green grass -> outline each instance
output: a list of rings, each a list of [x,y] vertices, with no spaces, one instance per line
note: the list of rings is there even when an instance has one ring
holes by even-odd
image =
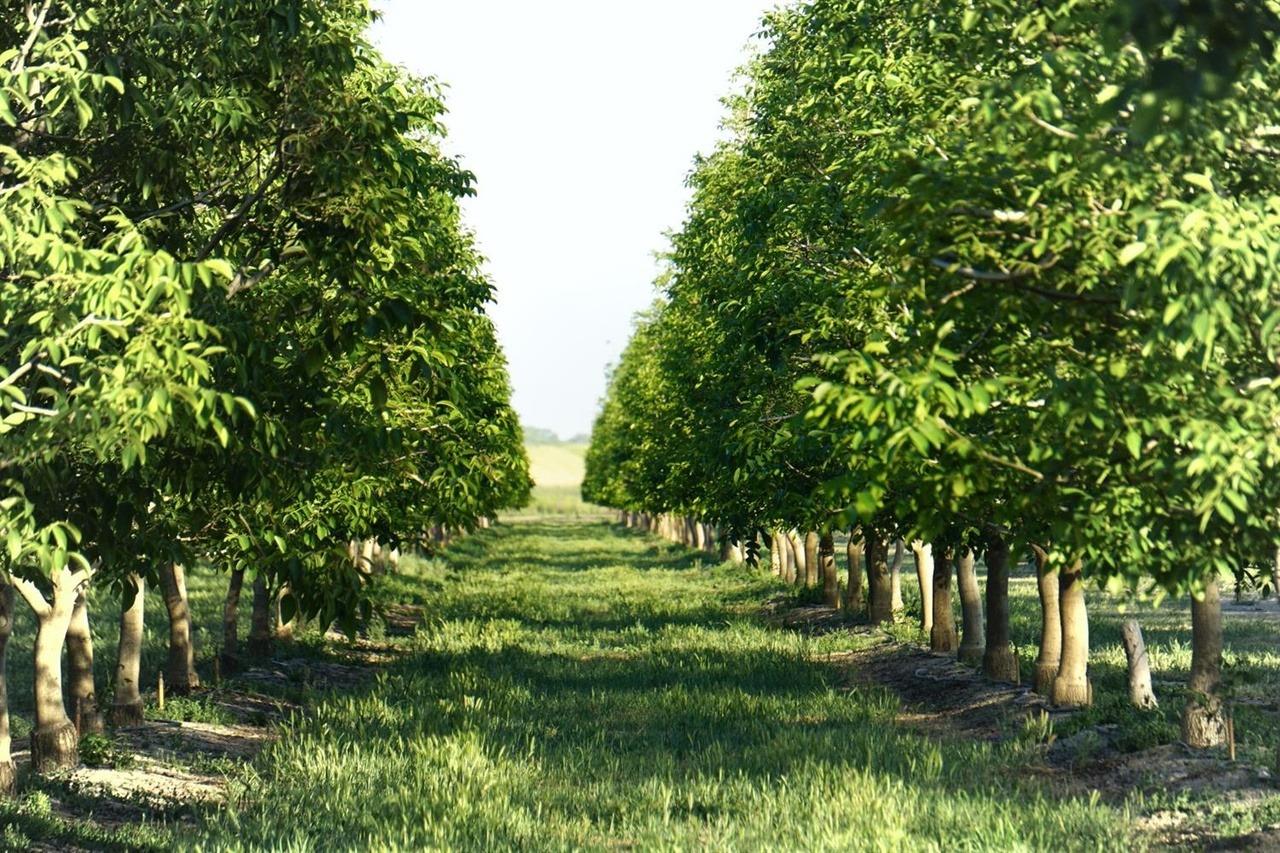
[[[1159,605],[1133,596],[1115,596],[1091,588],[1088,595],[1090,639],[1090,676],[1094,685],[1095,707],[1058,726],[1060,737],[1086,727],[1101,724],[1119,724],[1121,746],[1134,750],[1178,741],[1180,713],[1187,699],[1184,690],[1191,664],[1191,631],[1189,602],[1167,599]],[[1280,715],[1276,708],[1276,697],[1280,695],[1280,620],[1237,614],[1224,617],[1224,678],[1226,694],[1233,703],[1240,758],[1273,767],[1280,743]],[[1041,617],[1034,570],[1025,563],[1014,571],[1010,584],[1010,635],[1020,658],[1024,684],[1032,682],[1038,648]],[[1121,639],[1121,625],[1129,618],[1136,618],[1142,626],[1160,710],[1142,713],[1129,706],[1126,685],[1127,662]],[[909,550],[903,562],[903,596],[907,611],[890,632],[904,641],[927,644],[927,639],[916,629],[920,601],[913,562]],[[985,591],[985,568],[979,563],[978,574]],[[959,627],[959,605],[956,599],[956,619]]]
[[[582,501],[580,489],[585,467],[586,446],[579,444],[528,444],[526,448],[530,458],[531,474],[535,484],[532,501],[528,509],[513,516],[517,518],[540,517],[603,518],[607,511]]]
[[[704,566],[691,554],[599,524],[538,522],[501,526],[465,541],[450,552],[449,562],[411,565],[432,620],[412,642],[412,654],[367,690],[323,700],[243,777],[238,807],[207,819],[196,844],[207,849],[596,849],[635,847],[646,849],[1126,849],[1127,814],[1096,802],[1053,797],[1019,773],[1028,758],[1018,745],[933,741],[894,724],[895,703],[878,691],[844,693],[820,655],[858,642],[846,634],[814,639],[767,627],[756,615],[760,602],[777,590],[770,578],[742,568]]]

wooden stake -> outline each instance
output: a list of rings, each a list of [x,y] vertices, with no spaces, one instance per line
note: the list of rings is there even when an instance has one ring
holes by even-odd
[[[220,667],[220,655],[215,655],[213,659],[214,679],[215,684],[220,686],[222,681]]]
[[[1233,710],[1228,706],[1226,720],[1228,743],[1228,755],[1230,761],[1236,762],[1236,745]]]
[[[163,711],[165,706],[165,688],[163,671],[158,675],[157,690],[157,702],[159,711]]]

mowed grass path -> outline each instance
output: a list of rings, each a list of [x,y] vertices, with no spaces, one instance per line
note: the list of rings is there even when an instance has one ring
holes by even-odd
[[[1127,816],[1098,802],[1056,798],[1025,780],[1026,755],[1015,746],[927,740],[894,724],[895,704],[882,694],[843,692],[819,656],[858,641],[845,634],[816,640],[769,627],[758,616],[759,606],[775,589],[774,580],[745,568],[706,566],[687,552],[601,523],[528,521],[483,532],[452,549],[447,563],[417,563],[399,583],[407,595],[418,595],[431,615],[405,658],[363,694],[331,696],[263,756],[246,780],[239,813],[224,812],[206,822],[194,843],[208,848],[347,849],[883,849],[994,850],[1131,849]]]

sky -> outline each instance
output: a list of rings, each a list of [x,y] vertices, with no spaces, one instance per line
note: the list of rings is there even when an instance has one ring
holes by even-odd
[[[374,0],[384,17],[371,34],[387,59],[446,84],[448,151],[478,176],[477,197],[466,201],[463,214],[476,236],[498,295],[491,311],[510,364],[516,407],[526,425],[552,429],[565,438],[589,431],[605,387],[607,367],[616,361],[629,337],[633,316],[656,300],[657,254],[667,248],[666,234],[680,226],[689,196],[685,183],[696,153],[710,151],[721,134],[722,98],[730,93],[771,0]]]

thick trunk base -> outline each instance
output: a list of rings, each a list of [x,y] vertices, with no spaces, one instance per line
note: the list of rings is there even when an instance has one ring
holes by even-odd
[[[33,771],[40,775],[47,775],[63,769],[75,767],[79,763],[78,736],[74,724],[68,721],[51,729],[34,731],[31,735],[31,758]]]
[[[13,797],[16,793],[17,787],[17,783],[16,765],[11,761],[0,762],[0,799],[7,799]]]
[[[78,709],[73,709],[73,713],[77,714],[77,720],[78,730],[81,736],[88,734],[102,734],[105,730],[104,718],[97,708],[96,698],[91,697],[81,703]]]
[[[144,703],[141,699],[133,703],[115,704],[110,708],[109,717],[112,728],[124,728],[140,726],[144,724]]]
[[[976,668],[982,668],[985,655],[985,648],[982,646],[967,645],[962,642],[957,652],[957,657],[960,663]]]
[[[1020,684],[1020,663],[1017,653],[1008,645],[1000,647],[989,646],[985,651],[982,660],[982,671],[991,680],[1008,683],[1016,685]]]
[[[1052,683],[1050,698],[1052,704],[1058,707],[1069,708],[1087,707],[1092,705],[1093,691],[1091,681],[1086,677],[1068,677],[1059,673]]]
[[[1200,749],[1218,747],[1226,744],[1228,738],[1226,717],[1221,703],[1212,697],[1203,697],[1191,696],[1182,714],[1181,727],[1182,739],[1191,747]]]
[[[1058,674],[1058,666],[1055,664],[1045,664],[1037,663],[1034,679],[1034,691],[1039,695],[1049,697],[1052,691],[1052,686]]]
[[[933,653],[955,653],[959,645],[959,635],[954,625],[940,625],[936,623],[931,627],[930,636],[930,648]]]

